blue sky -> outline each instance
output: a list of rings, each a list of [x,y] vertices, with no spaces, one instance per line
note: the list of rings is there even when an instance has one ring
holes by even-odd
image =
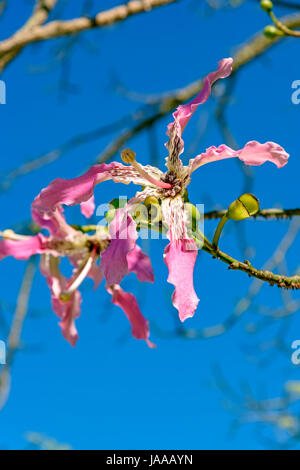
[[[89,280],[84,284],[82,315],[77,322],[80,338],[74,350],[62,339],[55,315],[51,312],[49,292],[41,275],[35,277],[29,312],[22,336],[24,348],[17,356],[13,368],[11,394],[1,416],[0,447],[17,449],[25,447],[24,434],[30,430],[47,434],[78,449],[245,449],[265,447],[253,425],[243,425],[235,436],[229,433],[233,418],[223,407],[224,395],[210,385],[213,379],[212,367],[219,366],[233,388],[237,391],[245,381],[260,398],[279,394],[285,381],[299,377],[299,369],[291,364],[289,355],[274,355],[265,368],[248,359],[258,340],[246,332],[247,325],[261,319],[254,311],[260,303],[274,309],[283,303],[278,288],[264,286],[250,311],[226,334],[210,340],[192,340],[161,334],[173,330],[175,311],[171,303],[172,286],[166,283],[167,270],[162,258],[165,241],[155,240],[143,247],[151,254],[156,278],[155,285],[138,284],[133,275],[124,281],[124,287],[136,294],[143,312],[152,325],[152,340],[158,345],[156,350],[149,350],[143,342],[132,340],[126,318],[112,303],[102,285],[95,293]],[[73,136],[110,123],[128,114],[140,105],[113,90],[113,77],[117,77],[131,90],[144,94],[154,94],[182,87],[215,69],[218,60],[233,54],[238,46],[267,23],[267,17],[253,0],[233,9],[210,12],[202,2],[183,1],[99,31],[88,31],[70,51],[70,78],[75,93],[62,93],[59,89],[61,70],[54,62],[54,55],[62,40],[30,46],[10,64],[3,76],[7,89],[7,104],[0,106],[1,130],[1,176],[26,161],[56,148]],[[240,146],[253,139],[261,141],[272,140],[283,146],[291,155],[288,165],[280,170],[268,164],[253,170],[255,177],[252,191],[259,197],[262,207],[297,207],[299,165],[298,144],[300,106],[291,104],[291,83],[299,78],[298,40],[288,39],[240,72],[227,114],[231,129]],[[74,150],[55,162],[17,180],[9,190],[1,194],[1,230],[30,218],[30,204],[43,187],[56,177],[74,177],[90,165],[109,142],[112,136],[106,136]],[[245,274],[226,270],[226,266],[201,253],[197,261],[194,278],[200,302],[194,318],[187,325],[199,329],[221,322],[231,314],[237,301],[246,294],[251,282]],[[197,173],[189,188],[190,201],[205,204],[206,210],[228,206],[243,190],[243,178],[235,160],[205,166]],[[224,250],[243,260],[236,232],[245,229],[248,243],[254,249],[252,263],[259,267],[268,259],[288,228],[288,222],[246,221],[230,228],[222,241]],[[216,102],[211,98],[195,115],[185,133],[185,160],[209,146],[222,144],[223,140],[213,116]],[[6,320],[10,321],[26,263],[5,259],[0,266],[0,296]],[[9,6],[1,25],[1,39],[11,34],[30,13],[30,1]],[[96,190],[97,203],[106,202],[117,196],[134,194],[134,187],[106,183]],[[149,135],[143,133],[129,143],[142,163],[149,162]],[[167,117],[156,124],[155,131],[161,169],[164,163]],[[287,345],[299,337],[299,320],[295,315],[286,337]],[[63,18],[71,18],[80,14],[79,2],[66,2]],[[298,267],[295,247],[286,260],[291,271]],[[261,333],[260,340],[272,337],[279,328],[277,324]],[[78,209],[67,211],[69,220],[83,222]],[[207,120],[206,130],[193,150],[191,144]],[[211,234],[216,222],[206,222],[206,235]],[[101,1],[101,8],[115,6],[116,1]],[[100,8],[95,1],[94,12]],[[0,339],[6,339],[3,329]]]

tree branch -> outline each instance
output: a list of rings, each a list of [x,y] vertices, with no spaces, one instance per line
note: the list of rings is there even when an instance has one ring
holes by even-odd
[[[132,0],[127,3],[99,13],[94,18],[85,17],[81,17],[70,20],[62,21],[52,21],[43,26],[42,23],[46,20],[48,8],[41,9],[37,8],[32,17],[28,22],[26,26],[9,38],[0,42],[0,72],[4,68],[6,64],[22,50],[24,46],[34,42],[76,34],[90,29],[108,26],[126,19],[134,15],[147,12],[151,9],[173,3],[179,0]],[[56,3],[56,0],[46,0],[41,4],[51,5]]]
[[[48,18],[49,13],[54,7],[58,0],[38,0],[34,8],[33,12],[31,16],[27,21],[12,37],[17,40],[33,28],[34,28],[44,23]],[[0,73],[4,68],[4,67],[16,57],[21,51],[23,47],[15,47],[1,54],[0,55]],[[6,42],[5,40],[1,42]]]
[[[279,219],[289,219],[295,216],[300,216],[300,208],[292,209],[285,209],[274,208],[270,209],[265,209],[261,210],[251,218],[262,218],[267,220],[272,218]],[[208,220],[213,219],[218,219],[223,217],[228,210],[216,210],[214,211],[209,211],[204,214],[204,218]]]

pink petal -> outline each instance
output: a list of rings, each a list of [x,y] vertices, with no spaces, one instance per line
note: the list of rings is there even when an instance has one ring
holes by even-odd
[[[81,203],[80,205],[80,209],[82,213],[86,218],[90,218],[93,214],[95,210],[95,206],[94,195],[92,195],[92,197],[87,201]]]
[[[268,161],[272,162],[279,168],[281,168],[287,164],[289,156],[282,147],[277,144],[273,142],[266,142],[265,144],[261,144],[255,141],[251,141],[246,144],[244,148],[239,151],[237,155],[239,159],[243,161],[246,165],[260,165]]]
[[[55,210],[57,206],[62,204],[69,205],[74,205],[89,201],[93,195],[94,185],[111,178],[111,171],[120,164],[114,162],[108,165],[104,164],[91,167],[84,175],[71,179],[66,179],[58,178],[51,182],[48,187],[43,189],[33,202],[32,207],[41,212],[51,212]]]
[[[7,256],[12,256],[19,260],[25,260],[36,254],[40,254],[46,251],[45,241],[46,239],[40,234],[26,238],[23,240],[14,240],[4,239],[0,240],[0,260]]]
[[[91,269],[88,274],[88,277],[92,279],[94,282],[94,289],[97,289],[98,285],[99,286],[103,279],[103,272],[99,265],[98,265],[94,263]]]
[[[53,237],[61,239],[71,238],[76,235],[78,235],[78,231],[72,228],[67,222],[64,216],[62,207],[58,206],[52,213],[41,212],[32,207],[32,217],[35,223],[41,227],[46,229],[50,232]]]
[[[171,241],[169,245],[166,247],[164,255],[164,260],[169,270],[169,275],[167,281],[175,286],[175,290],[172,297],[173,305],[179,310],[179,317],[181,321],[193,316],[198,304],[199,300],[195,292],[193,284],[193,271],[197,256],[197,248],[195,242],[189,239],[185,239],[183,240],[179,240]]]
[[[134,249],[127,254],[128,271],[136,273],[138,278],[142,282],[149,282],[154,283],[154,276],[150,258],[144,253],[138,245],[135,245]]]
[[[51,182],[48,187],[44,188],[34,201],[32,205],[33,209],[42,212],[51,212],[55,210],[57,206],[64,204],[70,206],[87,202],[92,198],[95,185],[110,179],[112,179],[116,182],[122,182],[126,184],[132,182],[136,184],[148,185],[148,181],[144,179],[131,167],[122,165],[121,163],[113,162],[108,165],[104,164],[96,165],[92,167],[84,174],[76,178],[70,179],[66,179],[58,178]],[[159,171],[149,166],[151,173]]]
[[[221,145],[218,147],[213,146],[207,149],[206,152],[199,155],[194,159],[190,160],[189,165],[189,172],[190,174],[200,166],[204,165],[204,164],[229,158],[237,157],[246,164],[255,166],[260,165],[268,161],[272,162],[279,168],[280,168],[287,164],[289,156],[281,146],[273,142],[268,142],[261,144],[255,141],[251,141],[246,144],[244,148],[236,151],[225,145]]]
[[[140,310],[136,299],[133,294],[124,292],[121,287],[116,285],[108,291],[112,294],[112,303],[120,307],[124,312],[131,324],[132,328],[132,336],[137,339],[142,339],[146,341],[149,347],[153,348],[157,346],[148,340],[150,334],[149,329],[149,323],[143,316]]]
[[[125,209],[118,209],[115,214],[115,217],[111,223],[109,228],[111,240],[109,247],[102,253],[101,260],[101,267],[109,287],[114,284],[120,284],[124,276],[128,274],[128,266],[127,255],[134,249],[137,237],[136,225],[128,211]]]
[[[62,333],[65,339],[74,347],[78,338],[78,334],[75,325],[75,319],[79,317],[80,313],[81,299],[81,295],[79,291],[75,291],[67,302],[62,302],[59,297],[62,292],[67,288],[68,281],[61,273],[59,269],[59,259],[47,254],[41,257],[40,268],[41,273],[46,277],[47,283],[51,293],[52,309],[61,320],[59,324],[62,330]]]
[[[218,69],[216,71],[212,72],[205,77],[203,81],[203,86],[199,94],[189,103],[184,105],[180,105],[174,113],[173,112],[174,121],[168,125],[167,134],[169,136],[169,140],[165,145],[169,151],[169,155],[167,159],[167,165],[169,170],[178,171],[182,164],[179,158],[184,148],[183,140],[181,138],[186,125],[193,114],[199,105],[204,103],[208,98],[211,92],[211,88],[214,82],[219,79],[228,77],[232,70],[232,66],[233,58],[227,58],[221,60],[218,65]]]

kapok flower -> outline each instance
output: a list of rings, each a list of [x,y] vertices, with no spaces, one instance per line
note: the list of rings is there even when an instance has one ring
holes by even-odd
[[[268,160],[281,168],[286,164],[289,156],[282,147],[273,142],[260,143],[255,141],[248,142],[244,148],[236,151],[225,145],[209,148],[204,152],[189,161],[188,166],[184,166],[180,158],[184,148],[182,134],[189,120],[200,104],[204,103],[209,97],[213,83],[219,79],[228,77],[231,73],[233,60],[228,58],[220,61],[217,70],[211,73],[204,78],[202,91],[188,104],[179,106],[173,115],[173,121],[168,125],[167,134],[170,140],[165,144],[168,151],[166,161],[167,171],[163,172],[157,168],[148,165],[142,166],[136,161],[134,151],[127,149],[122,152],[122,159],[129,167],[117,162],[92,166],[86,174],[69,180],[59,178],[55,180],[37,196],[32,205],[32,215],[35,222],[50,231],[50,237],[46,243],[51,249],[43,258],[42,270],[47,278],[52,295],[52,302],[54,310],[61,319],[63,333],[71,343],[75,341],[77,335],[73,320],[78,316],[80,301],[77,289],[85,276],[92,275],[98,277],[96,266],[106,279],[107,289],[112,294],[112,302],[122,308],[132,324],[132,332],[135,337],[145,339],[152,346],[148,341],[149,332],[148,324],[143,318],[132,294],[124,293],[120,286],[123,277],[131,271],[136,272],[139,280],[153,282],[153,274],[149,258],[136,246],[137,226],[131,214],[136,204],[145,202],[152,197],[160,203],[163,223],[167,224],[169,243],[164,252],[164,260],[169,270],[168,282],[172,283],[175,288],[172,298],[173,304],[179,311],[179,316],[182,321],[193,316],[199,301],[193,286],[193,271],[197,256],[197,246],[189,232],[187,215],[184,209],[184,196],[193,172],[204,164],[224,159],[236,157],[248,165],[260,165]],[[103,240],[97,232],[85,240],[85,248],[81,250],[84,235],[67,224],[63,214],[63,205],[71,206],[80,204],[82,213],[89,218],[92,214],[95,207],[93,192],[96,185],[110,179],[115,182],[127,184],[131,182],[144,188],[122,208],[116,211],[115,216],[109,226],[109,233],[105,235],[109,243],[107,247],[99,247]],[[75,266],[74,278],[68,282],[57,272],[57,252],[66,254]],[[40,237],[24,244],[24,252],[28,255],[36,249],[38,254],[45,249],[44,241]],[[15,249],[0,242],[0,256],[6,253],[21,258],[23,252],[21,248]],[[101,254],[100,268],[95,263]],[[66,248],[71,242],[71,250]],[[72,251],[75,242],[77,249]]]

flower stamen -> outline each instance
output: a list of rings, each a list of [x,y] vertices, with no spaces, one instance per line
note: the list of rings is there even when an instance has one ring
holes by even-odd
[[[140,164],[136,161],[135,156],[136,155],[134,151],[130,149],[124,149],[121,153],[121,157],[124,163],[131,164],[136,170],[140,175],[152,184],[158,187],[165,189],[170,189],[172,188],[172,184],[160,181],[148,174]]]

